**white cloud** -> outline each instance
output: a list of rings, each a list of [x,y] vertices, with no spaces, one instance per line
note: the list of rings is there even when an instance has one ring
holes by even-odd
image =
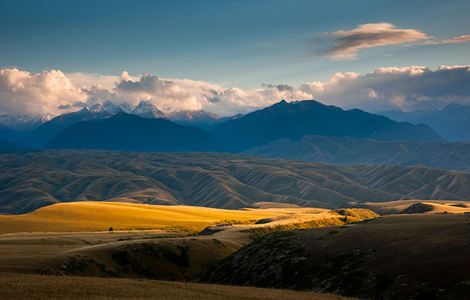
[[[119,76],[108,76],[96,74],[78,73],[65,74],[57,70],[46,71],[39,73],[33,73],[17,69],[4,68],[0,70],[0,113],[19,115],[29,114],[36,115],[49,113],[56,114],[78,109],[86,105],[108,101],[119,104],[137,105],[141,100],[149,101],[163,111],[168,112],[180,110],[198,110],[203,109],[223,115],[236,113],[271,104],[282,98],[289,100],[312,98],[309,94],[298,89],[290,88],[286,85],[269,86],[259,89],[246,90],[235,87],[226,88],[209,82],[186,79],[166,79],[153,75],[132,76],[125,71]]]
[[[126,100],[135,105],[141,100],[145,100],[151,102],[164,111],[187,110],[194,110],[205,109],[220,114],[229,114],[244,111],[248,108],[265,106],[284,98],[289,100],[304,99],[310,98],[312,95],[298,89],[287,89],[286,85],[278,86],[267,86],[261,89],[246,90],[235,87],[227,88],[208,82],[185,79],[164,79],[151,75],[144,75],[137,80],[132,79],[120,81],[116,86],[114,92],[118,101]]]
[[[330,45],[324,54],[332,59],[341,60],[355,59],[358,55],[358,52],[364,49],[388,46],[415,43],[421,45],[435,45],[454,44],[470,42],[470,35],[463,35],[446,39],[437,39],[417,29],[410,29],[400,28],[390,23],[381,22],[383,23],[369,23],[360,25],[350,30],[340,30],[328,33],[327,36]]]
[[[44,71],[40,73],[34,73],[14,68],[4,68],[0,70],[0,112],[12,114],[36,114],[57,113],[61,110],[58,107],[59,104],[72,104],[77,101],[87,101],[87,95],[74,85],[64,73],[58,70],[54,70]]]
[[[137,105],[140,100],[149,101],[165,112],[181,110],[197,110],[202,109],[224,115],[247,111],[272,104],[282,99],[291,100],[315,99],[325,103],[350,108],[356,107],[371,110],[381,110],[395,108],[409,110],[441,107],[451,102],[456,102],[470,105],[470,66],[443,66],[434,70],[420,66],[388,67],[379,68],[370,73],[362,74],[351,72],[338,72],[325,81],[314,81],[295,87],[284,84],[264,84],[259,89],[244,89],[236,87],[225,87],[209,82],[186,79],[167,79],[152,75],[133,76],[125,72],[118,76],[106,76],[82,73],[65,74],[58,70],[53,70],[35,73],[12,68],[0,69],[0,114],[22,115],[27,114],[37,115],[49,113],[56,114],[79,109],[85,105],[108,101],[119,104]]]
[[[303,84],[300,88],[306,92],[312,94],[314,98],[324,102],[346,107],[357,107],[370,110],[379,110],[397,108],[405,110],[440,108],[451,102],[470,104],[470,66],[442,66],[434,70],[420,66],[413,66],[409,67],[388,67],[378,68],[374,72],[365,74],[351,73],[337,73],[325,82],[315,82]]]

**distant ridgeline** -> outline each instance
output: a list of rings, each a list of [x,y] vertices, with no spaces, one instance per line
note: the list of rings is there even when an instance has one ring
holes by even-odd
[[[251,148],[243,152],[248,155],[318,162],[348,165],[402,165],[407,166],[420,165],[435,168],[463,170],[470,170],[470,143],[458,142],[451,143],[406,141],[385,141],[344,137],[305,136],[300,139],[280,139],[261,146]]]
[[[110,103],[103,106],[98,105],[56,117],[33,130],[18,137],[6,129],[0,132],[0,139],[14,144],[19,148],[60,148],[99,149],[137,151],[212,151],[239,152],[254,147],[261,146],[279,139],[298,139],[308,135],[317,135],[333,137],[341,137],[364,138],[377,140],[426,141],[441,142],[445,140],[426,125],[397,122],[382,116],[369,113],[357,109],[346,110],[333,106],[327,106],[313,100],[294,102],[289,103],[284,100],[269,107],[243,115],[224,118],[203,111],[189,112],[178,112],[166,115],[149,103],[143,102],[134,109],[126,112]]]

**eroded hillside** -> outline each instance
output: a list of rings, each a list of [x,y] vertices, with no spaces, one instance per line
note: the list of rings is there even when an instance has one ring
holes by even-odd
[[[418,167],[380,166],[338,166],[283,160],[275,160],[223,154],[199,153],[137,153],[94,151],[46,151],[23,153],[8,153],[0,155],[0,213],[22,213],[31,211],[37,208],[59,202],[84,201],[114,201],[156,204],[178,204],[225,208],[238,208],[247,207],[256,202],[283,202],[306,206],[336,208],[344,206],[351,202],[378,202],[402,199],[470,199],[470,173]]]

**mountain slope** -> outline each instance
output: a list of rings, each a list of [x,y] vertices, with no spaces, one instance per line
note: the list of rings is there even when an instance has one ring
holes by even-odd
[[[4,151],[15,150],[16,148],[13,144],[8,141],[7,141],[0,139],[0,151]]]
[[[440,135],[451,141],[470,141],[470,106],[457,104],[450,104],[440,110],[424,111],[402,112],[393,111],[383,113],[396,121],[404,121],[427,124]]]
[[[86,122],[80,122],[73,125],[61,133],[47,145],[51,148],[101,149],[122,150],[153,151],[201,151],[216,150],[220,147],[216,138],[211,134],[201,129],[179,125],[164,119],[157,119],[143,118],[121,112],[109,118]]]
[[[5,127],[0,125],[0,140],[6,141],[12,143],[10,142],[15,142],[21,135],[21,133],[15,130],[8,127]]]
[[[275,158],[280,158],[336,164],[356,164],[379,165],[387,164],[402,165],[421,165],[436,168],[470,170],[470,143],[445,143],[400,141],[381,141],[377,140],[318,136],[305,136],[298,140],[283,139],[274,141],[265,145],[249,149],[243,154]]]
[[[24,139],[22,143],[26,148],[41,148],[48,144],[53,139],[59,134],[72,125],[81,121],[86,121],[106,118],[114,115],[99,104],[91,107],[90,108],[86,107],[78,111],[61,115],[56,117],[40,126],[27,135]]]
[[[8,114],[0,113],[0,127],[7,127],[15,130],[19,132],[25,133],[30,131],[36,128],[42,124],[52,119],[52,115],[48,114],[40,115],[12,115]]]
[[[402,199],[470,199],[470,173],[415,167],[383,166],[336,166],[294,161],[265,159],[223,154],[197,153],[145,153],[90,151],[55,151],[0,154],[0,212],[18,213],[30,211],[52,203],[84,200],[97,201],[120,201],[159,204],[181,204],[223,208],[236,208],[247,207],[256,202],[282,202],[314,207],[335,208],[344,206],[351,202],[388,201]]]
[[[240,118],[222,123],[214,128],[213,132],[220,137],[230,146],[232,150],[239,151],[252,147],[262,145],[281,138],[289,138],[298,139],[305,135],[343,136],[361,138],[369,138],[383,140],[406,140],[429,141],[441,141],[443,140],[426,125],[415,125],[408,123],[399,123],[382,116],[372,114],[359,110],[344,110],[338,107],[325,105],[313,100],[294,102],[289,103],[284,100],[271,106],[248,114]]]

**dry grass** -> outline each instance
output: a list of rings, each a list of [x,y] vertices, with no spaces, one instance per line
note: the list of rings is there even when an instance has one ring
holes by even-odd
[[[114,231],[125,230],[149,230],[160,229],[174,231],[186,231],[197,232],[210,225],[227,222],[234,224],[249,224],[264,218],[271,218],[287,214],[311,214],[326,210],[311,208],[281,208],[259,209],[233,210],[219,209],[191,206],[169,206],[106,202],[72,202],[70,203],[61,203],[41,208],[31,213],[20,215],[0,215],[0,233],[37,232],[63,232],[106,231],[112,226]]]
[[[347,220],[340,212],[314,208],[284,208],[228,210],[183,206],[159,206],[123,203],[83,202],[57,204],[42,208],[30,214],[0,217],[0,246],[0,272],[30,272],[35,273],[47,270],[46,274],[56,274],[106,276],[111,273],[126,276],[149,277],[165,280],[169,278],[185,280],[250,243],[254,237],[275,231],[282,231],[327,226],[340,225],[377,216],[370,211],[358,209],[348,210]],[[91,259],[106,267],[106,271],[94,268],[95,264],[89,263],[87,269],[73,270],[69,267],[64,271],[61,267],[75,257]],[[183,257],[182,249],[186,249],[188,266],[182,267],[177,263],[160,257],[158,253],[170,253],[172,257]],[[134,260],[137,269],[127,270],[114,257],[125,255]],[[199,231],[209,225],[214,230],[211,234],[188,236],[187,230]],[[143,231],[139,228],[158,228],[152,231]],[[108,226],[113,226],[114,232],[107,232]],[[167,232],[169,228],[179,232]],[[142,274],[142,269],[148,270]],[[263,220],[257,224],[256,220]],[[256,233],[250,229],[257,229]]]
[[[470,201],[448,200],[419,200],[415,199],[413,200],[405,200],[385,202],[368,202],[363,204],[364,207],[371,209],[378,212],[382,214],[389,214],[400,213],[412,205],[420,203],[432,206],[432,209],[424,213],[427,214],[446,213],[459,214],[466,213],[470,212]]]
[[[141,299],[145,298],[152,299],[235,299],[294,299],[304,300],[311,299],[347,299],[340,296],[325,294],[298,292],[286,290],[267,289],[201,284],[143,280],[100,278],[72,277],[62,277],[16,274],[0,274],[0,298],[5,299],[129,299]]]
[[[470,294],[470,262],[469,258],[470,246],[468,239],[470,235],[470,215],[455,214],[387,215],[365,223],[346,226],[312,229],[272,235],[261,239],[243,248],[207,272],[201,279],[206,282],[240,284],[263,287],[289,288],[303,290],[314,289],[355,296],[365,299],[467,299]]]
[[[307,212],[294,215],[283,215],[274,218],[263,224],[258,224],[251,226],[248,230],[253,233],[254,233],[255,237],[261,236],[275,232],[282,231],[301,230],[315,228],[333,226],[338,226],[373,219],[378,217],[377,214],[367,209],[359,209],[341,209],[334,211],[325,211],[312,214]]]

